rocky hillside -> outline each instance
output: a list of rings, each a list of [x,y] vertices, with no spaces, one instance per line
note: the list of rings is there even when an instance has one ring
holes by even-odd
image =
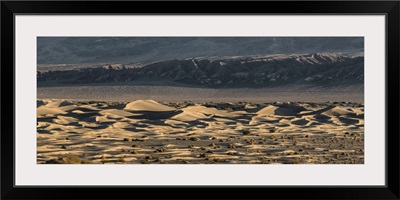
[[[316,53],[314,54],[302,54],[257,56],[206,58],[178,59],[153,63],[139,68],[127,68],[123,65],[118,67],[114,66],[101,67],[97,68],[88,68],[64,71],[60,71],[38,72],[37,76],[38,82],[47,81],[69,84],[104,83],[113,82],[128,82],[133,84],[136,82],[171,82],[196,86],[213,87],[272,87],[296,85],[296,84],[320,86],[345,86],[357,84],[363,84],[364,78],[364,57],[362,53],[345,54],[337,53]]]

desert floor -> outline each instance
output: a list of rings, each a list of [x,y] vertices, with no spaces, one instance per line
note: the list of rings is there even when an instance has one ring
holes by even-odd
[[[194,103],[190,102],[174,103],[157,102],[152,100],[137,100],[132,102],[76,101],[37,99],[37,163],[58,163],[73,164],[77,163],[114,164],[158,164],[162,163],[189,164],[302,164],[364,164],[364,104],[344,102],[318,103],[283,103],[279,102],[258,104],[245,102],[229,103]]]
[[[282,102],[315,102],[315,103],[348,101],[364,103],[364,90],[360,86],[353,88],[342,88],[338,87],[334,88],[315,88],[301,87],[257,88],[200,88],[178,85],[156,85],[146,85],[146,83],[135,85],[129,85],[129,83],[103,84],[69,85],[52,85],[48,83],[38,82],[37,95],[38,99],[65,99],[87,101],[93,100],[112,101],[122,101],[129,102],[138,99],[150,99],[167,102],[181,102],[185,101],[200,102],[238,102],[243,101],[255,103],[275,102],[279,101]]]

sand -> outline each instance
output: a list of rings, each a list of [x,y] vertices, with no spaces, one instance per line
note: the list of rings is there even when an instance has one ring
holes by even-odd
[[[129,102],[71,101],[64,100],[37,99],[37,163],[85,164],[209,164],[364,164],[364,105],[360,103],[339,102],[323,103],[288,102],[260,103],[237,102],[233,103],[195,103],[191,102],[173,103],[159,102],[152,100],[137,100]]]

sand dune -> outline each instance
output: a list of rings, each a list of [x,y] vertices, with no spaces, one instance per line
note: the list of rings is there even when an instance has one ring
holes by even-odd
[[[182,112],[183,110],[183,113],[177,115],[171,118],[181,121],[195,121],[201,119],[209,119],[215,116],[222,117],[231,117],[235,114],[222,110],[219,110],[215,108],[208,108],[204,106],[198,105],[194,105],[196,106],[192,106],[181,109]]]
[[[322,112],[321,114],[337,116],[350,115],[356,115],[356,113],[354,113],[351,109],[347,109],[341,108],[336,106],[336,107],[333,108],[328,110],[329,111]]]
[[[55,101],[48,101],[46,104],[45,103],[46,107],[54,108],[68,106],[73,105],[73,103],[66,101],[61,100],[57,100]]]
[[[176,109],[160,104],[155,101],[151,100],[138,100],[127,104],[124,109],[124,110],[133,111],[143,111],[158,112],[171,111],[175,111]]]
[[[262,163],[300,164],[347,163],[364,163],[364,108],[362,104],[342,103],[268,103],[262,104],[240,103],[164,103],[151,100],[138,100],[130,102],[87,102],[41,99],[37,103],[37,162],[53,164],[126,163],[233,163],[239,164]]]
[[[37,114],[40,115],[44,115],[53,114],[51,115],[58,114],[68,114],[62,110],[58,108],[53,108],[45,106],[41,106],[37,108]]]
[[[293,116],[297,115],[301,112],[306,110],[305,108],[298,106],[290,105],[286,105],[276,106],[270,105],[266,107],[257,112],[256,114],[261,115],[274,115],[289,116]]]

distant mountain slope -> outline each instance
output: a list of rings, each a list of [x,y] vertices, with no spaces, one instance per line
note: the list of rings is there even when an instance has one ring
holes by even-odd
[[[325,52],[354,52],[363,51],[364,45],[364,39],[361,37],[38,37],[37,42],[37,64],[66,64],[89,63],[105,63],[140,64],[145,65],[157,61],[161,61],[175,59],[182,59],[194,57],[230,56],[241,55],[245,56],[254,55],[283,54]]]
[[[214,87],[275,87],[301,84],[304,85],[328,87],[359,85],[363,85],[364,79],[364,57],[362,53],[354,54],[328,53],[316,53],[314,54],[276,55],[264,56],[256,56],[216,58],[178,59],[153,63],[140,68],[112,67],[89,68],[64,71],[60,71],[38,72],[38,81],[52,81],[61,83],[72,84],[100,83],[115,82],[155,82],[160,81],[186,84],[195,86]]]

